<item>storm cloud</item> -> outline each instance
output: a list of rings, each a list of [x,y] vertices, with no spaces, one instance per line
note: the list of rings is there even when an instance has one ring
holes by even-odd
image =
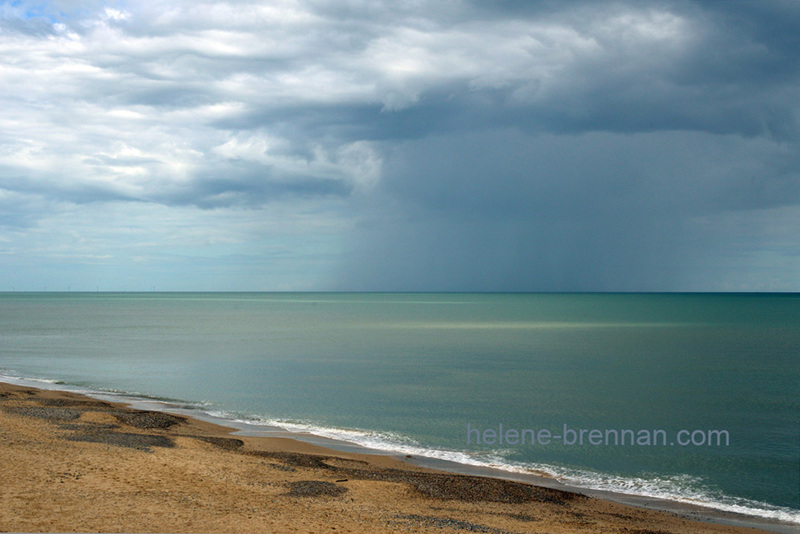
[[[306,2],[13,2],[0,5],[0,274],[3,288],[196,289],[606,291],[800,290],[800,7],[791,2],[441,2]]]

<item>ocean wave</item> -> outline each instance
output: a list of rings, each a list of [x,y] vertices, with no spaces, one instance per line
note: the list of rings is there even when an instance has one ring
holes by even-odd
[[[40,384],[61,385],[65,386],[69,384],[61,380],[35,377],[24,377],[11,370],[0,369],[0,381],[11,383],[17,383],[24,384],[22,383]]]
[[[671,501],[707,507],[726,512],[730,512],[790,523],[800,524],[800,511],[749,499],[725,495],[706,486],[702,478],[684,474],[668,476],[654,474],[644,477],[618,476],[585,470],[557,468],[556,477],[568,484],[583,488]]]

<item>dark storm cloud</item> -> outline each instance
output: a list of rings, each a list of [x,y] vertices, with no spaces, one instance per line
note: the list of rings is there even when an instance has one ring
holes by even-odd
[[[784,174],[769,181],[762,174],[782,152],[774,146],[732,137],[718,138],[709,134],[654,133],[634,137],[599,132],[578,137],[553,135],[530,136],[509,130],[407,143],[386,162],[381,210],[369,209],[356,248],[357,265],[349,265],[343,285],[361,283],[375,290],[391,279],[396,290],[477,287],[487,290],[650,290],[662,290],[667,287],[697,290],[713,282],[713,273],[705,273],[701,282],[690,273],[711,246],[727,246],[719,240],[733,237],[706,234],[708,223],[728,212],[796,205],[800,198],[798,175]],[[791,236],[791,227],[782,228],[783,239]]]
[[[389,120],[412,139],[426,138],[422,116],[431,118],[427,141],[402,143],[385,162],[381,210],[371,210],[354,248],[356,260],[344,270],[342,287],[385,287],[388,279],[399,290],[479,288],[490,290],[619,290],[796,288],[799,264],[779,260],[796,254],[799,244],[792,231],[800,201],[800,163],[797,154],[800,85],[797,42],[800,8],[787,3],[758,7],[728,2],[697,5],[657,2],[611,6],[588,2],[577,8],[556,9],[553,4],[492,10],[495,18],[532,11],[553,21],[572,21],[570,28],[591,39],[591,53],[565,62],[553,89],[536,78],[460,94],[441,106],[426,104],[424,95],[416,106],[398,111]],[[793,266],[773,278],[745,281],[756,271],[776,273],[764,267],[774,261]],[[604,29],[595,15],[607,9],[617,10],[606,22],[617,30]],[[631,20],[643,7],[669,10]],[[629,36],[654,36],[666,28],[658,40],[630,41]]]
[[[355,228],[341,236],[341,258],[315,274],[321,283],[349,289],[645,289],[751,287],[766,265],[784,265],[773,287],[785,287],[798,267],[790,230],[799,210],[800,8],[795,2],[584,1],[399,3],[395,2],[178,2],[54,2],[5,4],[0,12],[0,99],[0,200],[22,197],[91,207],[108,202],[131,202],[133,206],[251,212],[254,226],[263,212],[308,206],[321,220],[304,228]],[[17,210],[4,217],[7,225],[35,220],[37,214]]]

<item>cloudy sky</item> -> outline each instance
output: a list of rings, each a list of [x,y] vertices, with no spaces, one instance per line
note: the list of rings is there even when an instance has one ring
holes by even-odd
[[[4,0],[0,2],[0,290],[438,290],[575,291],[800,291],[800,3],[792,0],[714,1],[396,1]]]

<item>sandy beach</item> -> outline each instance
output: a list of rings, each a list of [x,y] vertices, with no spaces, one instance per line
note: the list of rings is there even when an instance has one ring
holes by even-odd
[[[142,411],[68,392],[41,390],[0,383],[0,531],[55,532],[430,532],[547,533],[602,532],[650,534],[681,533],[741,533],[755,530],[694,521],[672,514],[638,508],[567,492],[497,479],[453,474],[420,468],[391,457],[344,453],[288,439],[231,436],[231,429],[168,413]]]

